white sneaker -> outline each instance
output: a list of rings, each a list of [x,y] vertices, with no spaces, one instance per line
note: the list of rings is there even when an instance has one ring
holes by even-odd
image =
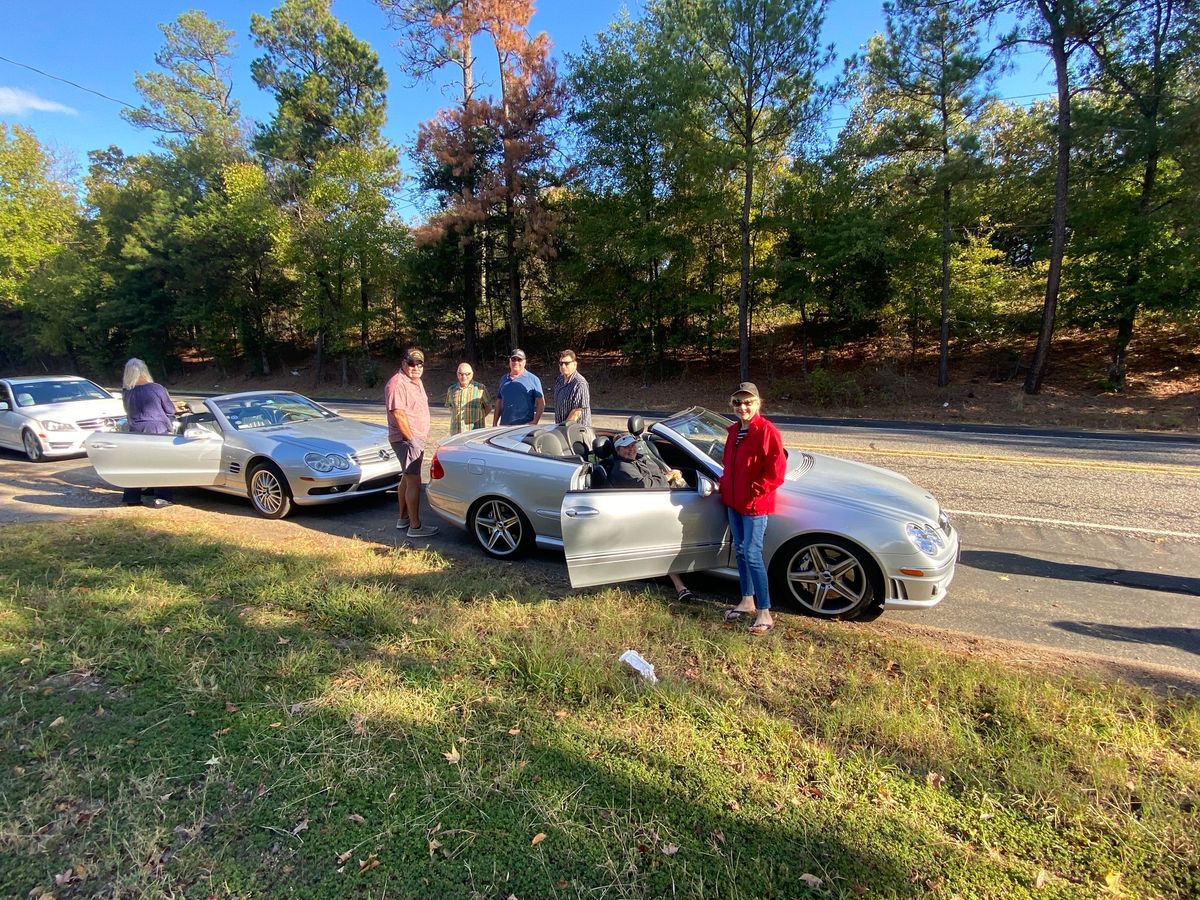
[[[407,530],[410,526],[410,520],[406,518],[398,518],[396,525],[397,530]]]
[[[436,526],[425,525],[418,528],[414,528],[410,527],[407,532],[407,537],[412,538],[418,538],[429,537],[435,535],[439,532],[439,528]]]

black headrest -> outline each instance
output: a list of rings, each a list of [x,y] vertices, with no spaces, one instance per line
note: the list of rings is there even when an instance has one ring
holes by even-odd
[[[640,436],[645,429],[644,419],[639,415],[630,415],[627,421],[627,428],[630,433]]]
[[[602,460],[611,457],[614,451],[612,437],[604,436],[599,436],[593,441],[592,448],[597,458]]]

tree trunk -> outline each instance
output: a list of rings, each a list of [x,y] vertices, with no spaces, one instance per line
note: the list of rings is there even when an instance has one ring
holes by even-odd
[[[942,262],[939,355],[938,386],[945,387],[949,384],[948,363],[948,351],[950,324],[951,253],[951,189],[948,185],[943,188],[942,205]]]
[[[749,315],[750,245],[750,222],[754,171],[753,158],[753,146],[747,143],[745,147],[745,175],[741,216],[740,222],[741,250],[739,296],[739,369],[740,381],[749,381],[750,365]]]
[[[1136,289],[1143,276],[1143,258],[1153,193],[1156,182],[1159,154],[1156,137],[1146,160],[1134,227],[1138,229],[1138,241],[1125,281],[1130,297],[1120,313],[1109,369],[1109,379],[1115,390],[1120,391],[1125,387],[1127,352],[1132,339],[1136,316],[1141,306],[1136,296]]]
[[[510,340],[512,349],[518,348],[521,344],[523,326],[521,289],[518,254],[516,248],[516,228],[514,203],[512,193],[511,178],[506,176],[505,222],[505,243],[507,256],[510,315]]]
[[[1024,383],[1024,392],[1031,395],[1039,392],[1046,369],[1055,322],[1065,248],[1071,139],[1069,79],[1065,31],[1061,26],[1049,22],[1051,31],[1050,47],[1055,66],[1058,103],[1057,128],[1057,159],[1052,241],[1042,320],[1034,355]]]
[[[479,272],[475,235],[476,229],[472,224],[465,233],[462,254],[462,284],[464,319],[464,357],[473,367],[478,365],[478,350],[477,343],[478,325],[477,321],[478,310]]]

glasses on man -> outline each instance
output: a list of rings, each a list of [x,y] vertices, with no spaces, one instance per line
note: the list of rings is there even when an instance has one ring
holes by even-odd
[[[572,360],[560,360],[558,364],[561,366],[568,366],[573,364],[575,362]]]

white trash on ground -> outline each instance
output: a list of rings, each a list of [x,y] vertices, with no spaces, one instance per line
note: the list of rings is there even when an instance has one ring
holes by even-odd
[[[658,684],[658,679],[656,675],[654,666],[650,663],[636,651],[630,649],[624,652],[619,659],[651,684]]]

